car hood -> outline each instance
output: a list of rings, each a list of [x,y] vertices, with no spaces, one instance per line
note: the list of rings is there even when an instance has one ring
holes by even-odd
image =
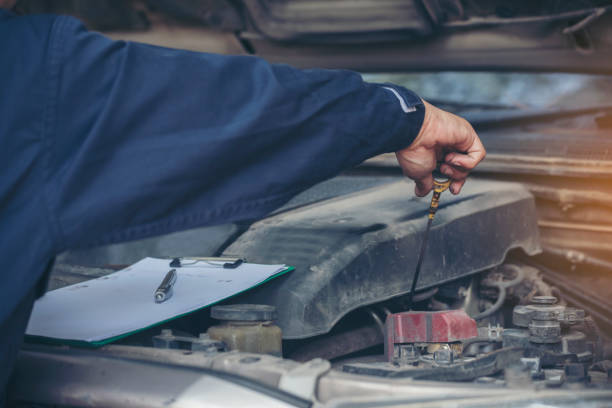
[[[582,2],[560,1],[536,2],[525,0],[512,1],[464,0],[145,0],[141,2],[101,2],[85,7],[65,2],[48,2],[44,0],[23,0],[18,3],[18,12],[71,14],[83,20],[90,29],[101,31],[113,38],[140,41],[169,47],[221,53],[258,55],[272,62],[288,63],[298,67],[346,68],[364,72],[391,71],[486,70],[570,72],[612,74],[612,0]]]
[[[522,70],[612,73],[612,2],[564,2],[433,0],[361,0],[357,1],[335,0],[245,0],[230,2],[153,0],[159,9],[182,18],[192,18],[201,24],[236,33],[245,51],[278,62],[284,62],[303,67],[349,68],[361,71],[400,70]]]

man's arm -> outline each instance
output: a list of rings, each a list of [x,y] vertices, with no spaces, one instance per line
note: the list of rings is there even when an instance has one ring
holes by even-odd
[[[312,70],[302,71],[283,65],[272,65],[258,58],[242,56],[222,56],[167,49],[140,44],[117,42],[87,31],[72,18],[60,18],[54,29],[50,58],[50,79],[57,82],[57,92],[50,104],[49,115],[55,119],[46,135],[49,157],[48,190],[58,236],[63,248],[127,240],[198,226],[260,217],[281,205],[297,193],[374,155],[398,150],[409,145],[419,131],[424,114],[422,102],[417,96],[399,87],[393,92],[380,86],[364,83],[358,74],[346,71]]]
[[[272,65],[255,57],[214,55],[166,49],[139,44],[116,42],[87,31],[73,19],[61,18],[56,24],[51,52],[50,80],[56,82],[57,91],[50,103],[49,114],[53,119],[46,135],[49,157],[48,194],[55,217],[55,227],[61,247],[66,248],[127,240],[198,226],[260,217],[281,205],[297,193],[377,154],[402,150],[411,144],[419,132],[425,113],[424,105],[417,96],[400,87],[365,84],[358,74],[346,71],[299,70],[283,65]],[[400,161],[407,175],[420,181],[422,177]],[[421,194],[427,189],[427,182],[421,182]]]

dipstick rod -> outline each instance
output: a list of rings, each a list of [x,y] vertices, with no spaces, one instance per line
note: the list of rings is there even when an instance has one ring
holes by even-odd
[[[418,258],[416,269],[413,278],[411,288],[408,299],[408,304],[411,308],[413,300],[413,297],[416,287],[422,264],[426,250],[428,241],[428,237],[431,226],[434,217],[429,217],[421,246],[420,252]]]
[[[437,172],[434,172],[434,188],[429,210],[427,225],[424,234],[418,258],[415,272],[413,278],[410,292],[408,298],[408,306],[412,308],[413,299],[421,268],[427,248],[428,238],[432,223],[439,205],[441,193],[447,189],[450,185],[451,180]]]

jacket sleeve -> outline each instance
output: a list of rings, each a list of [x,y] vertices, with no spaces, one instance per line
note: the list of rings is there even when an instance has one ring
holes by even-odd
[[[252,56],[225,56],[168,49],[136,43],[115,41],[88,31],[73,18],[60,17],[54,27],[50,53],[50,78],[57,91],[48,103],[45,139],[48,153],[46,191],[54,216],[53,225],[62,249],[128,240],[199,226],[260,217],[281,205],[300,191],[380,153],[396,151],[409,145],[419,131],[424,115],[423,103],[415,94],[398,86],[365,83],[357,73],[339,70],[299,70],[286,65],[274,65]]]

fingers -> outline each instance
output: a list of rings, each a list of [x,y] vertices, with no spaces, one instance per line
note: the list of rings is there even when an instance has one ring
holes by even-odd
[[[415,179],[415,195],[419,197],[422,197],[428,194],[433,188],[433,177],[430,173],[428,175],[421,179]]]
[[[445,175],[450,178],[454,180],[460,180],[464,179],[468,177],[469,172],[462,169],[453,167],[446,163],[444,163],[440,165],[440,171]]]
[[[476,167],[484,158],[486,155],[486,151],[479,138],[470,126],[471,133],[472,143],[465,151],[465,153],[455,152],[450,153],[445,156],[445,163],[441,167],[441,171],[453,180],[449,188],[452,194],[459,194],[463,186],[470,171]]]
[[[466,153],[454,152],[446,154],[445,162],[468,171],[473,169],[483,160],[486,155],[485,149],[475,132],[472,136],[472,143],[469,148],[464,150]]]
[[[452,182],[449,188],[449,189],[453,195],[455,195],[459,194],[462,188],[466,181],[465,177],[464,179],[455,181]]]
[[[452,180],[449,190],[455,195],[459,193],[465,181],[469,174],[469,172],[462,169],[455,168],[446,163],[442,163],[440,167],[441,172]]]

